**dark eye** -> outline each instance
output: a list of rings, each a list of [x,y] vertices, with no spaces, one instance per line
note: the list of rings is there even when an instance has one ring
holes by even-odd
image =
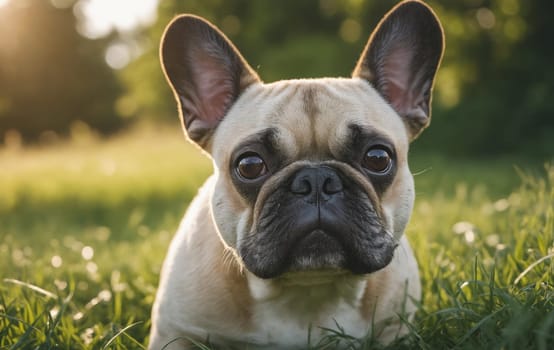
[[[373,173],[382,174],[386,173],[391,168],[392,164],[392,159],[390,153],[384,148],[377,146],[369,149],[364,156],[362,162],[362,166]]]
[[[242,155],[237,162],[236,169],[239,175],[243,178],[249,180],[253,180],[267,173],[267,168],[265,163],[263,159],[258,155],[254,153],[247,153],[249,154]]]

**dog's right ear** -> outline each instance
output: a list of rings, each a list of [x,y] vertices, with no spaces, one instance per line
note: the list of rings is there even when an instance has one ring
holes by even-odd
[[[390,104],[404,121],[410,140],[414,140],[430,123],[431,113],[431,98],[434,79],[442,57],[444,48],[444,37],[441,24],[431,8],[421,1],[417,0],[402,1],[388,13],[381,21],[371,36],[352,75],[367,80]]]
[[[191,15],[183,15],[176,18],[168,25],[162,38],[160,52],[163,69],[166,77],[173,90],[178,103],[182,123],[188,137],[203,148],[209,151],[212,133],[242,92],[253,83],[260,82],[260,79],[229,40],[214,26],[202,18]]]

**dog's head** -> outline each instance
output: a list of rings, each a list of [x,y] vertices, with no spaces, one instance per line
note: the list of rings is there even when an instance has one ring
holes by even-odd
[[[342,269],[357,274],[370,273],[385,267],[392,259],[396,244],[409,219],[414,199],[413,179],[408,168],[407,155],[409,144],[429,124],[431,92],[435,74],[443,52],[443,32],[438,20],[429,7],[417,0],[401,3],[385,16],[371,36],[351,78],[334,78],[281,81],[265,85],[229,40],[215,27],[201,18],[189,15],[179,16],[169,24],[162,39],[161,58],[166,76],[175,93],[184,129],[190,140],[204,149],[213,159],[217,178],[211,201],[213,219],[223,242],[250,271],[261,278],[274,278],[288,271],[307,270]]]

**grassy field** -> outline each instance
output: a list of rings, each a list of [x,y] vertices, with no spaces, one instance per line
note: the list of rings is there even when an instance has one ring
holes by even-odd
[[[160,267],[169,241],[197,187],[211,171],[209,161],[185,142],[179,130],[162,129],[137,130],[101,143],[85,133],[72,141],[43,148],[0,149],[0,349],[141,349],[147,341],[150,309],[157,285]],[[422,305],[406,342],[393,344],[389,348],[444,349],[554,349],[554,167],[543,167],[543,161],[532,162],[516,158],[488,159],[451,159],[419,153],[415,149],[411,159],[411,169],[416,175],[417,200],[411,223],[407,231],[419,261],[424,293]],[[380,348],[370,339],[355,341],[342,334],[331,333],[322,343],[307,345],[309,349],[334,349],[338,340],[354,349]]]

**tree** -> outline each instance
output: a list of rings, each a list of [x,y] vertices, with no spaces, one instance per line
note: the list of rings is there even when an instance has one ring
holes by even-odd
[[[14,129],[18,131],[28,140],[34,140],[47,130],[66,134],[73,121],[80,120],[103,132],[111,131],[122,125],[122,121],[115,112],[114,105],[116,99],[122,90],[114,74],[104,62],[103,57],[104,42],[84,39],[75,30],[75,19],[71,7],[63,9],[54,8],[47,0],[26,0],[24,1],[12,1],[0,10],[0,139],[9,130]]]

